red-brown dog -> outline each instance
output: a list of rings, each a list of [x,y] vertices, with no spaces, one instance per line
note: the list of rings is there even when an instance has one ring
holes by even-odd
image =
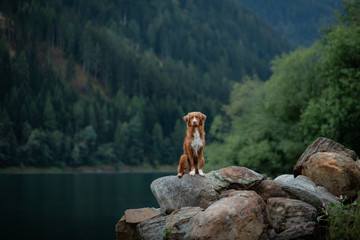
[[[201,176],[205,176],[202,169],[204,164],[203,151],[205,144],[205,140],[204,123],[207,116],[199,112],[192,112],[184,116],[184,120],[187,124],[186,137],[184,141],[183,148],[184,152],[180,159],[178,167],[178,176],[180,179],[183,175],[188,173],[193,176],[197,173]]]

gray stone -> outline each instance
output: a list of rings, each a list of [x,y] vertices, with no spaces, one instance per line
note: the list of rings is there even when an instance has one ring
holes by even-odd
[[[194,216],[201,212],[202,212],[203,209],[199,207],[188,207],[184,208],[181,208],[183,209],[173,211],[168,217],[166,221],[166,228],[174,227],[170,238],[179,240],[183,239],[187,239],[188,237],[189,236],[185,237],[185,235],[190,233],[192,229],[193,226]]]
[[[295,239],[303,237],[312,235],[315,229],[315,222],[311,221],[312,222],[308,222],[305,224],[297,225],[290,228],[276,235],[271,238],[273,240],[280,240]]]
[[[136,228],[139,238],[139,239],[148,240],[156,240],[163,239],[164,234],[163,231],[166,227],[166,221],[168,217],[169,216],[159,216],[137,224]]]
[[[321,186],[317,187],[316,184],[306,177],[301,175],[285,183],[281,189],[288,193],[293,197],[300,200],[312,205],[319,210],[321,210],[322,205],[324,202],[329,203],[331,202],[336,203],[335,196],[331,194],[331,193]]]
[[[192,176],[187,174],[180,178],[176,176],[168,176],[164,177],[154,180],[151,184],[151,189],[159,204],[162,212],[168,214],[177,209],[180,209],[184,207],[200,207],[205,209],[209,206],[219,198],[217,193],[207,179],[198,175]]]
[[[310,222],[314,222],[317,216],[317,212],[316,208],[311,205],[299,200],[294,199],[282,198],[268,198],[266,209],[267,215],[270,225],[274,228],[277,233],[280,233],[284,231],[300,225],[304,225]]]
[[[147,220],[137,224],[136,228],[136,232],[138,239],[149,240],[154,240],[163,239],[164,235],[165,235],[164,230],[167,229],[171,232],[169,239],[175,239],[179,240],[184,239],[185,234],[191,232],[194,216],[203,211],[203,209],[199,207],[187,207],[179,210],[173,211],[170,215],[166,215],[158,216],[154,218]],[[172,227],[172,230],[169,229]]]
[[[134,240],[139,239],[139,237],[136,230],[136,224],[134,223],[127,223],[124,215],[118,222],[115,227],[116,239],[118,240],[125,239]]]
[[[139,238],[138,234],[136,230],[136,224],[150,219],[160,215],[162,213],[158,210],[160,209],[150,208],[142,208],[138,209],[130,209],[126,210],[124,216],[120,219],[115,228],[117,240],[124,239],[137,239]]]
[[[207,174],[206,173],[206,177],[213,186],[216,191],[220,191],[229,189],[244,190],[251,190],[255,188],[258,184],[266,178],[264,176],[254,171],[244,167],[231,166],[231,167],[224,168],[219,170],[213,171]]]
[[[269,180],[263,180],[255,189],[255,190],[262,198],[265,202],[270,198],[273,197],[285,197],[290,198],[290,195],[286,192],[281,189],[284,184],[283,183],[279,181]]]
[[[292,174],[285,174],[281,175],[275,178],[274,181],[278,181],[284,183],[292,179],[294,179],[294,175]]]

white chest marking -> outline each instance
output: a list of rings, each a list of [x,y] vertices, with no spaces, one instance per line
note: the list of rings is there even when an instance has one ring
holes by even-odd
[[[198,154],[199,149],[203,146],[203,142],[200,137],[200,132],[199,134],[198,128],[195,128],[194,138],[191,143],[191,146],[193,150],[194,155],[197,156]]]

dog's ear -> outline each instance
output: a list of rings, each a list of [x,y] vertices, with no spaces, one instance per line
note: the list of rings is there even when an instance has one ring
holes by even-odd
[[[183,117],[184,120],[187,124],[189,120],[189,114],[187,114],[187,115]]]
[[[203,122],[205,122],[207,116],[201,113],[200,117],[201,116],[202,123]]]

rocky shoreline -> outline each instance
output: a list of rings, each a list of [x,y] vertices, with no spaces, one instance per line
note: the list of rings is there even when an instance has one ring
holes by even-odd
[[[324,238],[324,229],[317,223],[316,218],[320,214],[323,203],[336,203],[335,198],[341,194],[355,199],[360,188],[360,165],[357,161],[356,153],[329,139],[319,138],[310,145],[299,159],[294,168],[294,174],[283,174],[272,180],[263,175],[244,167],[232,166],[207,173],[205,177],[185,175],[180,179],[175,176],[167,176],[154,180],[150,187],[159,204],[160,209],[150,208],[128,209],[116,225],[115,229],[117,239],[249,239],[295,239],[300,237],[304,239],[319,239]]]

